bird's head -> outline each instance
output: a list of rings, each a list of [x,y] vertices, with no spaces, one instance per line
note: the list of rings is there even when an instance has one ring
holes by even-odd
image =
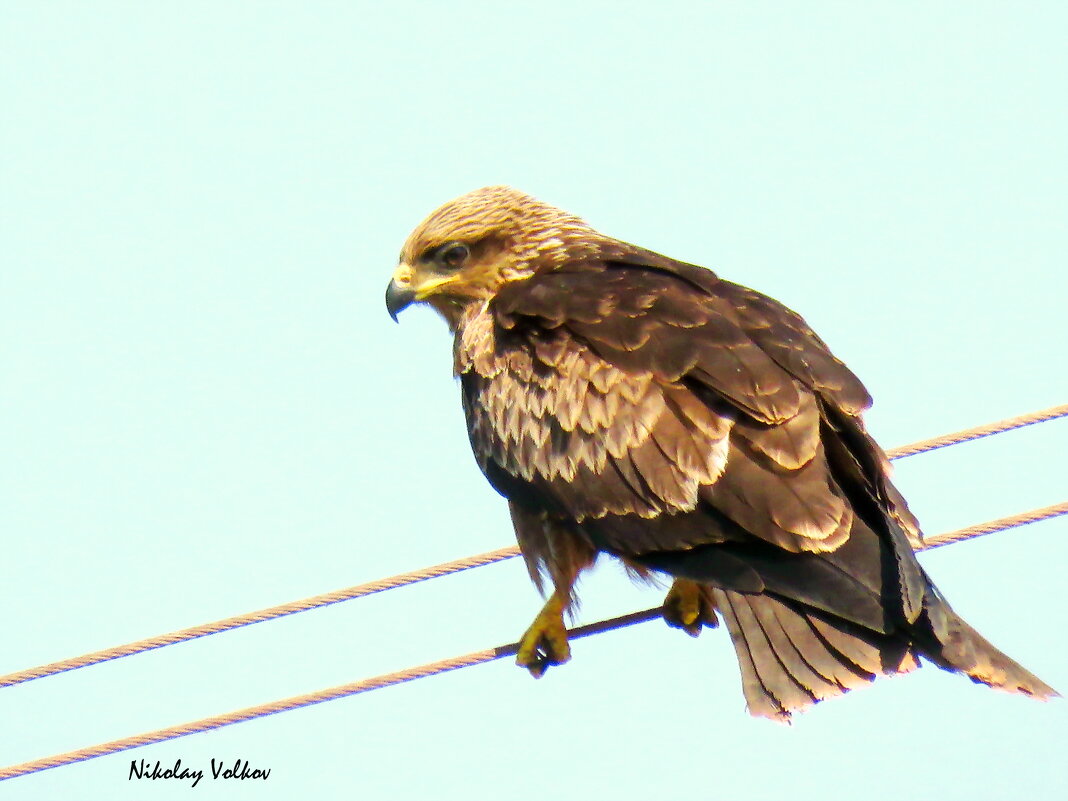
[[[596,233],[582,220],[510,187],[494,186],[473,191],[438,208],[411,233],[402,250],[398,266],[386,291],[386,306],[395,321],[399,312],[414,302],[426,302],[437,310],[454,328],[465,306],[489,300],[505,282],[524,279],[541,269],[552,267],[578,255],[596,250]]]

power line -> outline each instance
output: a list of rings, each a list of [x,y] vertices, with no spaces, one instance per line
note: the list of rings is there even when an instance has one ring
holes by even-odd
[[[957,444],[982,438],[1007,431],[1068,416],[1068,403],[1029,414],[1019,416],[922,441],[888,451],[888,456],[895,460]]]
[[[0,687],[9,686],[194,639],[361,597],[512,558],[520,553],[515,546],[492,551],[328,593],[323,594],[177,631],[21,671],[0,677]]]
[[[152,637],[0,676],[0,687],[9,686],[203,637],[361,597],[516,557],[521,553],[517,547],[511,546],[323,594]],[[965,442],[1068,415],[1068,404],[1066,404],[918,442],[888,451],[890,459],[897,459]]]
[[[370,678],[182,724],[0,769],[0,781],[172,739],[220,728],[274,714],[317,704],[497,660],[517,653],[519,643],[511,643]],[[1068,501],[1050,506],[995,520],[928,538],[922,549],[929,549],[1063,515],[1068,513]],[[575,639],[644,622],[661,616],[661,607],[655,607],[626,615],[582,626],[569,630],[569,639]]]
[[[1068,501],[1009,516],[949,532],[928,539],[916,550],[926,550],[993,533],[1068,514]]]

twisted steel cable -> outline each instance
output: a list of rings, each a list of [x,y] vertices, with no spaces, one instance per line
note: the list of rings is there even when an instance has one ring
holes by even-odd
[[[391,577],[187,628],[0,676],[0,687],[9,686],[203,637],[365,596],[513,558],[521,554],[517,547],[511,546],[396,575]],[[1068,403],[914,443],[887,451],[889,458],[899,459],[1034,424],[1068,416]]]
[[[149,732],[0,769],[0,781],[172,739],[223,727],[273,714],[309,706],[492,661],[516,654],[519,643],[511,643],[358,681]],[[923,547],[928,549],[1068,514],[1068,501],[929,537]],[[662,608],[656,607],[575,628],[569,631],[569,639],[576,639],[641,623],[660,616]]]

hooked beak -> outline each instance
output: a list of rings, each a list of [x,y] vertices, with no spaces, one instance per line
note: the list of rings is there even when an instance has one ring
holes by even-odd
[[[397,315],[408,306],[416,299],[416,293],[408,287],[399,285],[395,279],[390,281],[385,294],[385,298],[387,310],[394,322],[398,322]]]

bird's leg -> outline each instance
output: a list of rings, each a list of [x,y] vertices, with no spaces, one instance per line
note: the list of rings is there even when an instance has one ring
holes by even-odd
[[[597,552],[589,541],[568,521],[553,517],[543,510],[531,509],[512,503],[510,507],[519,544],[532,578],[540,591],[542,587],[542,569],[551,577],[554,590],[537,616],[518,642],[516,664],[527,669],[533,677],[540,678],[549,666],[562,664],[570,660],[570,649],[563,617],[575,601],[573,592],[579,574],[595,562]]]
[[[558,588],[549,598],[531,625],[520,640],[515,664],[526,668],[534,678],[540,678],[550,665],[560,665],[570,660],[570,650],[563,615],[569,604],[568,592]]]
[[[690,636],[697,637],[704,626],[714,628],[719,624],[715,609],[715,605],[710,587],[690,580],[676,578],[663,602],[662,615],[667,625],[685,630]]]

